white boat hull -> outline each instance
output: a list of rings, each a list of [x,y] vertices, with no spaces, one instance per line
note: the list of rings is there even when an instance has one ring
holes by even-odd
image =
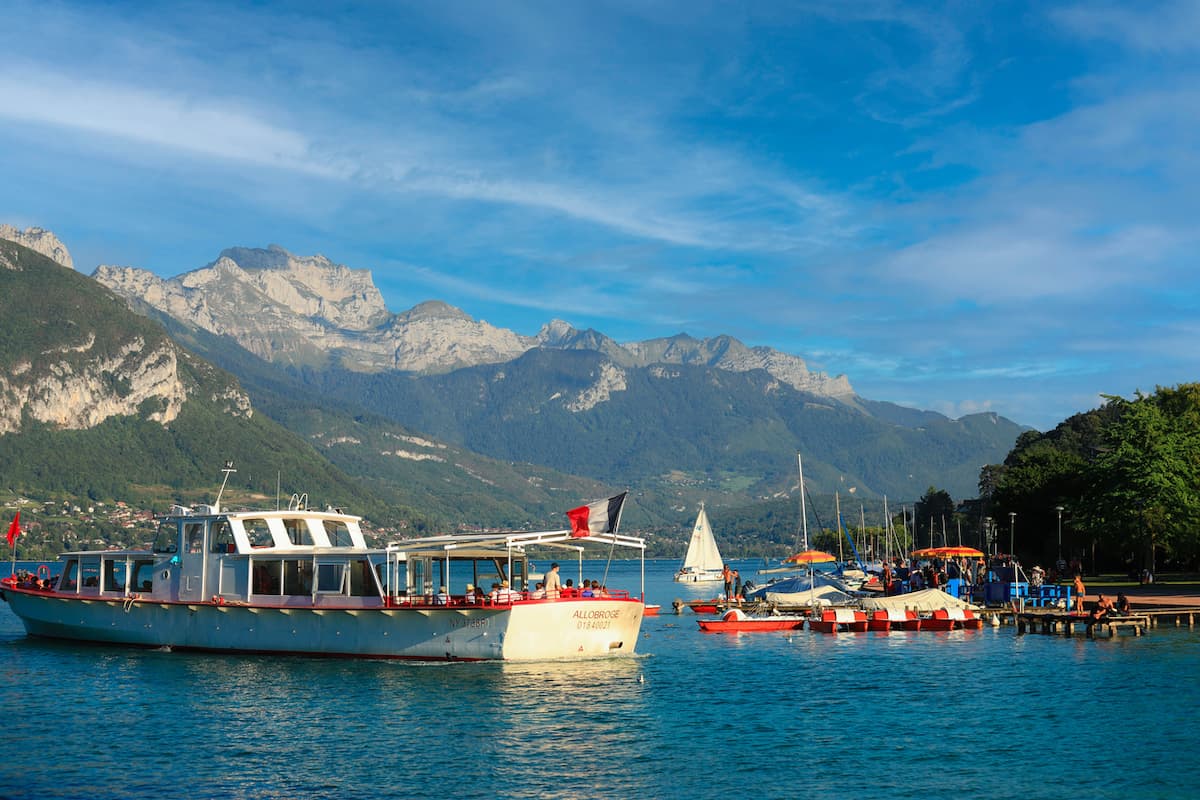
[[[568,599],[517,602],[509,606],[460,605],[444,608],[367,607],[320,608],[75,597],[7,588],[5,596],[31,636],[127,645],[213,651],[431,660],[530,660],[633,655],[645,608],[635,599]]]
[[[721,571],[710,572],[704,571],[680,571],[675,574],[674,578],[675,582],[686,583],[705,583],[714,582],[719,583],[723,581],[723,575]]]

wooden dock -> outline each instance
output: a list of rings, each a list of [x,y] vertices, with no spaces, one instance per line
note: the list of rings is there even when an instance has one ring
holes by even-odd
[[[1127,615],[1109,615],[1094,621],[1086,614],[1071,613],[1055,609],[1029,609],[1017,612],[1000,610],[999,615],[1001,624],[1015,624],[1018,634],[1031,633],[1056,634],[1071,637],[1081,630],[1087,638],[1094,638],[1099,634],[1105,634],[1110,638],[1125,630],[1139,636],[1149,633],[1151,629],[1170,624],[1179,627],[1186,625],[1190,629],[1194,629],[1200,609],[1195,607],[1167,608],[1138,609]]]

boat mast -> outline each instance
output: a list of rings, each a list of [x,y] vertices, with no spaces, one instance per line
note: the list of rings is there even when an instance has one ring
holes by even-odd
[[[797,456],[799,469],[801,509],[803,538],[803,552],[807,553],[809,549],[807,530],[805,496],[805,487],[803,475],[802,461],[802,457],[799,452]],[[813,562],[810,554],[808,562],[808,568],[810,587],[810,610],[815,610],[815,580]]]
[[[803,539],[803,551],[807,551],[809,548],[807,530],[806,514],[805,495],[805,488],[802,464],[802,458],[800,453],[797,454],[799,469],[801,512]]]
[[[221,471],[224,473],[224,478],[215,503],[212,510],[215,514],[220,512],[220,502],[230,474],[236,472],[232,460],[226,460]]]
[[[836,527],[838,542],[838,557],[839,565],[843,560],[843,550],[842,539],[844,534],[843,532],[840,508],[840,496],[837,490],[835,490],[835,505]]]

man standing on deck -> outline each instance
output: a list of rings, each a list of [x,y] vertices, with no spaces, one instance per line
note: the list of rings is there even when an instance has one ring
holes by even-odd
[[[560,596],[561,588],[559,573],[559,565],[553,562],[545,577],[545,597],[549,599],[556,599]]]

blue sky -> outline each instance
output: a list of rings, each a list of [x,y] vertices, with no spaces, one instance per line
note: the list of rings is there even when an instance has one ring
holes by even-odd
[[[726,334],[803,356],[815,370],[846,374],[861,396],[959,415],[988,410],[1043,429],[1116,395],[1200,379],[1196,226],[1200,160],[1200,3],[761,3],[645,2],[257,3],[9,2],[0,39],[0,223],[51,228],[64,240],[84,273],[101,263],[139,266],[169,277],[210,263],[225,247],[277,245],[371,271],[393,312],[439,298],[491,323],[531,335],[553,317],[627,341],[686,332],[698,337]]]

